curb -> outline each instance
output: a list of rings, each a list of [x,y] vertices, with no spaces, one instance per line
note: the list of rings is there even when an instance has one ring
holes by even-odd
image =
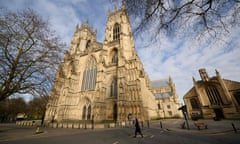
[[[163,129],[166,131],[179,131],[189,133],[187,132],[193,133],[194,131],[194,133],[209,134],[214,134],[229,133],[229,132],[238,133],[236,132],[235,131],[231,129],[225,130],[208,130],[210,129],[207,130],[203,129],[205,130],[200,130],[188,129],[190,130],[186,129],[180,129],[172,128]]]

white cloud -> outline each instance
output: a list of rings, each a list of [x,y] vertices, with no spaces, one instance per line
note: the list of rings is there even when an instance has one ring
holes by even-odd
[[[175,38],[163,36],[157,39],[157,42],[150,46],[145,47],[149,40],[147,35],[135,38],[136,49],[147,73],[152,80],[163,79],[168,78],[168,75],[172,77],[176,85],[177,91],[180,97],[180,98],[193,86],[192,81],[192,76],[199,80],[198,69],[202,68],[206,68],[210,76],[215,76],[215,69],[218,69],[221,74],[224,78],[233,80],[240,81],[239,72],[240,74],[240,43],[239,39],[240,33],[240,28],[236,29],[233,29],[228,35],[222,35],[221,38],[224,42],[220,40],[214,43],[210,41],[210,37],[205,37],[200,40],[189,36],[181,39],[178,37]],[[103,41],[107,18],[107,12],[109,8],[113,9],[108,0],[98,1],[76,0],[67,0],[69,1],[61,0],[14,0],[8,1],[4,0],[0,0],[0,5],[8,8],[11,10],[20,10],[26,8],[31,8],[35,10],[44,18],[49,18],[53,29],[60,35],[67,44],[70,44],[77,23],[78,24],[84,23],[88,19],[89,21],[89,25],[98,30],[97,37],[98,41],[103,42]]]
[[[235,28],[227,35],[222,35],[220,40],[214,41],[216,42],[210,41],[209,37],[202,38],[201,40],[197,39],[193,39],[187,38],[181,40],[177,39],[170,39],[166,37],[162,37],[159,42],[153,45],[147,49],[139,49],[138,52],[143,62],[145,69],[152,80],[167,78],[170,74],[175,82],[178,93],[181,99],[185,93],[193,86],[192,79],[193,75],[196,79],[200,79],[198,72],[198,69],[202,68],[206,68],[210,76],[215,76],[215,68],[219,71],[224,78],[233,80],[240,81],[239,72],[240,74],[240,41],[239,43],[240,29]],[[136,44],[139,45],[138,40],[136,40]]]

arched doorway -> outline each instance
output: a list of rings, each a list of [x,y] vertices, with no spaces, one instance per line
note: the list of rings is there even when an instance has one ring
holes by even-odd
[[[116,121],[118,117],[118,108],[116,102],[113,107],[113,117],[114,121]]]
[[[82,102],[82,120],[90,120],[91,119],[92,111],[92,106],[90,100],[88,98],[84,98]]]

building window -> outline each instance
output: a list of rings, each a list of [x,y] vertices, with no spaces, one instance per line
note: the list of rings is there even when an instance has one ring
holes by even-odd
[[[91,105],[88,106],[84,105],[82,113],[82,120],[90,120],[91,118]]]
[[[120,38],[120,33],[121,29],[120,31],[120,26],[117,22],[114,26],[113,31],[113,40],[119,40]]]
[[[212,105],[222,105],[223,103],[223,102],[219,93],[216,87],[212,86],[207,86],[209,87],[205,87],[207,88],[205,89],[208,96],[209,100]]]
[[[112,94],[109,96],[116,97],[117,95],[117,78],[114,78],[111,84],[111,90],[110,94]]]
[[[193,109],[199,109],[199,106],[197,100],[195,98],[191,98],[190,101],[191,105]]]
[[[233,94],[239,106],[240,104],[240,91],[236,92],[233,93],[235,94]]]
[[[85,70],[83,74],[82,88],[81,89],[82,91],[89,90],[94,90],[96,85],[97,69],[97,63],[94,57],[91,57],[88,62],[86,66]]]
[[[86,44],[86,50],[88,50],[90,46],[91,41],[89,39]]]
[[[172,107],[169,105],[167,105],[167,108],[170,109]]]
[[[158,109],[161,109],[161,107],[159,103],[158,105]]]
[[[115,63],[115,65],[118,61],[118,56],[117,51],[114,51],[114,53],[112,59],[112,63]]]

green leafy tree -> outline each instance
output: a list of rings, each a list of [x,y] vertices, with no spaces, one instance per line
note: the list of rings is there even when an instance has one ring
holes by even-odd
[[[43,20],[36,12],[30,9],[25,10],[17,12],[12,12],[6,9],[0,9],[0,101],[4,100],[10,96],[18,94],[30,94],[34,96],[44,95],[48,95],[55,73],[56,69],[58,65],[61,60],[63,51],[66,45],[61,42],[59,37],[48,27],[50,27],[48,21]]]

